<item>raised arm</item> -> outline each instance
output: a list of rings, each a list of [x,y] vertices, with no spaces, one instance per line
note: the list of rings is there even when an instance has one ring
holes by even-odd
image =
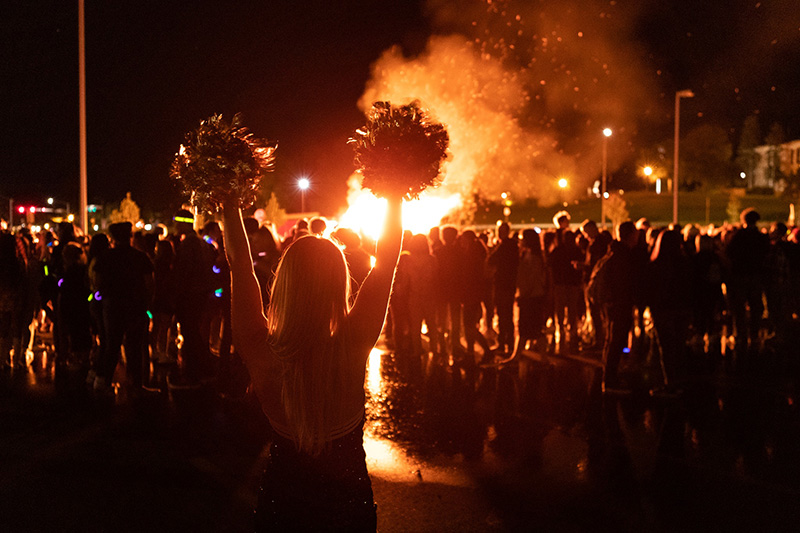
[[[367,356],[369,350],[379,337],[385,318],[395,272],[402,244],[402,201],[400,197],[387,199],[388,207],[383,232],[377,243],[376,263],[365,279],[362,285],[349,317],[351,330],[359,347],[367,350]]]
[[[234,342],[238,347],[252,346],[253,342],[261,339],[266,340],[267,330],[267,322],[263,312],[263,304],[257,279],[254,272],[249,243],[245,231],[241,211],[236,201],[227,201],[223,206],[223,213],[225,252],[230,266],[232,285],[231,295],[232,301],[232,318]],[[251,363],[245,360],[249,368]]]

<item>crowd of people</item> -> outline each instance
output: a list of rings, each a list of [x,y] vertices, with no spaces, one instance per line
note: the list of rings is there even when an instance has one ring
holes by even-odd
[[[759,213],[749,208],[741,213],[741,222],[717,228],[689,224],[682,228],[652,227],[646,219],[623,222],[611,232],[590,219],[574,226],[566,210],[555,214],[552,229],[526,228],[514,234],[507,223],[499,223],[495,231],[480,232],[448,226],[433,228],[428,235],[407,236],[391,301],[391,332],[397,353],[407,361],[410,373],[419,376],[428,354],[449,356],[470,366],[513,360],[523,349],[602,356],[605,391],[624,391],[628,389],[618,373],[621,359],[633,349],[630,332],[646,313],[652,321],[663,374],[662,390],[679,390],[691,363],[691,347],[700,345],[706,355],[725,340],[733,345],[731,360],[738,370],[746,373],[767,336],[777,344],[788,340],[788,328],[800,311],[800,253],[798,230],[780,222],[759,227]],[[482,348],[481,358],[475,356],[475,344]]]
[[[734,353],[740,370],[752,365],[759,340],[768,335],[780,343],[800,310],[800,250],[797,230],[780,222],[759,226],[759,213],[747,208],[739,224],[710,229],[691,224],[681,228],[651,227],[646,219],[621,223],[612,233],[589,219],[574,225],[566,211],[555,214],[551,229],[526,228],[514,233],[508,223],[499,223],[492,232],[446,225],[432,228],[428,235],[406,233],[393,287],[386,336],[412,380],[421,378],[429,354],[471,366],[511,360],[523,350],[602,354],[605,389],[625,388],[617,373],[622,357],[631,350],[629,332],[647,308],[654,326],[667,387],[679,386],[690,363],[687,346],[717,342],[724,333],[735,339]],[[211,221],[196,232],[193,213],[183,209],[175,215],[172,234],[163,225],[153,232],[134,231],[130,223],[110,224],[108,231],[85,238],[69,222],[35,236],[25,229],[0,234],[0,356],[5,367],[27,367],[33,322],[40,330],[52,328],[56,367],[81,367],[90,386],[99,393],[110,392],[124,346],[126,379],[133,389],[150,387],[151,365],[173,365],[169,386],[193,388],[218,379],[229,382],[242,366],[231,345],[230,278],[221,225]],[[322,235],[327,229],[324,219],[301,220],[282,242],[267,225],[247,216],[244,223],[264,307],[269,307],[271,282],[280,257],[291,242],[307,234]],[[371,268],[371,254],[354,231],[341,227],[329,234],[343,250],[355,294]]]

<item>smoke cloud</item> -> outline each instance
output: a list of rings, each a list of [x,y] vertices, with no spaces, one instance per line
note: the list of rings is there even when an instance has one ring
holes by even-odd
[[[543,204],[584,195],[601,173],[602,128],[611,127],[615,133],[608,145],[610,171],[630,153],[638,119],[659,113],[658,72],[648,64],[646,54],[630,33],[636,13],[631,5],[623,12],[614,2],[586,1],[495,2],[468,2],[429,1],[427,11],[439,35],[431,37],[424,52],[413,58],[405,58],[400,48],[388,49],[372,67],[372,76],[358,105],[366,111],[374,101],[388,100],[399,105],[418,98],[437,118],[447,125],[451,140],[452,159],[447,165],[447,177],[439,194],[459,193],[464,196],[477,192],[495,201],[506,191],[515,200],[533,197]],[[556,181],[563,176],[570,184],[566,191],[559,191]]]

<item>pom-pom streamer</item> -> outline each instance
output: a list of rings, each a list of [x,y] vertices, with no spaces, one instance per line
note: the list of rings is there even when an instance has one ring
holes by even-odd
[[[438,186],[442,182],[441,165],[448,157],[449,135],[442,124],[431,120],[418,101],[402,106],[393,106],[388,102],[375,102],[367,115],[367,124],[357,130],[355,136],[348,141],[354,145],[356,170],[363,176],[362,185],[377,196],[399,195],[408,200],[417,198],[426,188]]]
[[[185,144],[181,145],[171,167],[170,175],[191,198],[191,203],[203,212],[217,212],[225,199],[234,197],[242,208],[250,207],[257,198],[261,178],[265,172],[273,171],[276,145],[254,137],[241,123],[241,114],[236,114],[228,124],[220,115],[215,115],[201,122],[196,130],[187,134]]]

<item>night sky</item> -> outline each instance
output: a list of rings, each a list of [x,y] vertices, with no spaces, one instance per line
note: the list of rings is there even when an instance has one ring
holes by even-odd
[[[698,96],[684,103],[686,129],[707,120],[726,128],[735,146],[743,118],[757,111],[763,135],[774,121],[781,124],[791,139],[800,137],[800,12],[793,1],[648,0],[634,3],[584,0],[531,2],[359,1],[197,1],[86,2],[89,202],[119,202],[128,190],[143,209],[172,210],[181,202],[168,177],[169,165],[185,134],[210,114],[243,112],[245,123],[258,136],[279,142],[277,168],[273,177],[279,200],[289,210],[300,209],[295,179],[307,174],[315,185],[307,197],[308,207],[334,216],[345,204],[346,181],[352,170],[352,151],[344,142],[364,120],[358,103],[371,77],[370,66],[395,44],[409,61],[425,51],[430,35],[461,35],[510,71],[523,68],[531,80],[538,65],[520,63],[520,54],[551,56],[563,72],[579,71],[585,51],[560,40],[559,32],[595,39],[593,47],[630,70],[610,68],[594,94],[624,86],[629,75],[643,94],[628,111],[628,147],[670,138],[674,91],[691,88]],[[8,1],[0,9],[2,45],[0,148],[3,158],[0,196],[23,202],[39,202],[50,196],[78,202],[78,62],[77,1]],[[589,100],[572,103],[573,114],[533,106],[517,111],[516,121],[535,133],[538,113],[551,113],[563,154],[579,153],[582,124],[596,124],[601,112],[581,109]],[[541,41],[543,35],[551,35],[549,48],[520,46],[519,40]],[[509,55],[509,30],[517,40]],[[542,98],[557,101],[555,88]],[[556,59],[554,41],[564,44]]]

